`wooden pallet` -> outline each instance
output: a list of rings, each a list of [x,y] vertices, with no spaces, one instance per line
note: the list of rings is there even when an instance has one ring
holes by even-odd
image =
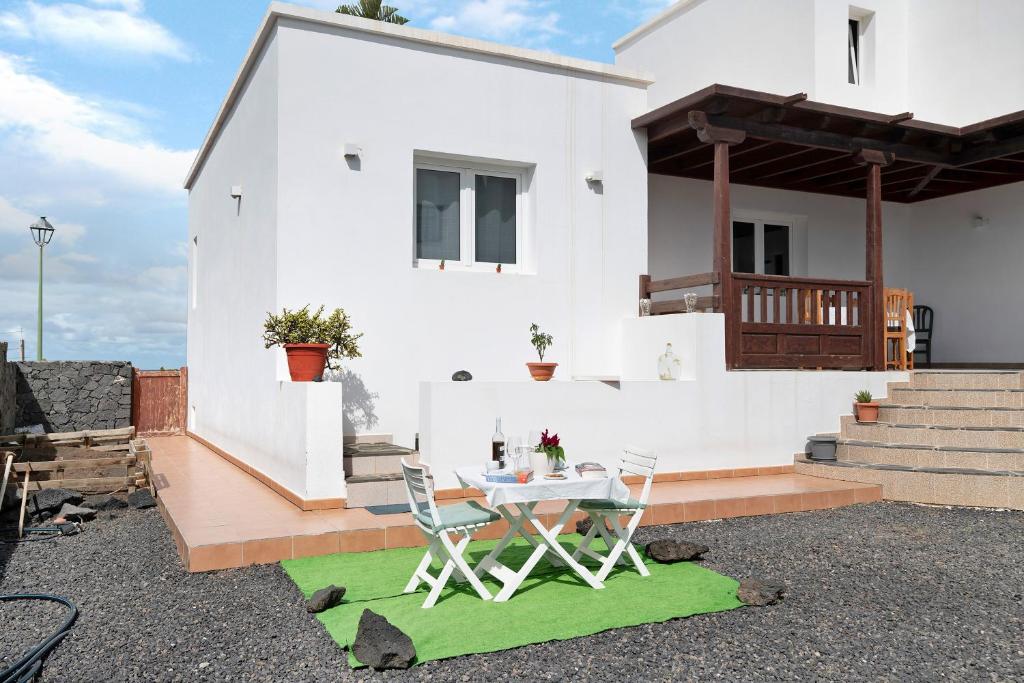
[[[98,434],[83,433],[82,439],[89,440],[96,444],[90,448],[108,454],[94,458],[72,459],[61,459],[50,461],[16,461],[11,468],[11,483],[24,490],[35,491],[47,488],[64,488],[73,490],[114,492],[121,491],[133,492],[138,488],[148,488],[155,494],[152,479],[151,452],[146,441],[133,439],[133,427],[125,430],[107,430]],[[83,476],[83,470],[121,467],[125,469],[123,475],[97,477]],[[48,443],[64,445],[73,440],[63,435],[44,435],[50,437],[59,436]],[[116,439],[127,438],[125,443],[104,443]]]

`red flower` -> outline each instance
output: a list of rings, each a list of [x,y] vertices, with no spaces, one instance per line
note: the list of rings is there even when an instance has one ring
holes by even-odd
[[[540,447],[558,447],[560,444],[560,440],[558,434],[549,437],[549,430],[545,429],[541,434],[541,438]]]

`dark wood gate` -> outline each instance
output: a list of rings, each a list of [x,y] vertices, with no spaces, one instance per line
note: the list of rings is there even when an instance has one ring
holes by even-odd
[[[187,368],[183,367],[179,370],[142,371],[136,369],[133,373],[132,400],[132,423],[139,435],[167,435],[184,433],[187,423]]]

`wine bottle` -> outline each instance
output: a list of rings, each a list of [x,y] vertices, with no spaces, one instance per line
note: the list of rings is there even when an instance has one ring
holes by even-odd
[[[496,418],[496,430],[492,438],[492,460],[499,463],[499,468],[504,470],[505,464],[505,438],[501,430],[501,418]]]

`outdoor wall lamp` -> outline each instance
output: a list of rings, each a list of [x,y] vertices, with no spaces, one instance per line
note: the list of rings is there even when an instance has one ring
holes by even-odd
[[[358,144],[354,143],[345,143],[344,148],[344,156],[347,158],[360,158],[362,150]]]
[[[30,230],[34,241],[39,248],[39,270],[38,293],[37,332],[37,361],[43,361],[43,254],[44,248],[50,241],[55,230],[45,217],[41,217],[38,221],[32,224]]]
[[[230,196],[235,199],[240,199],[243,193],[241,185],[236,185],[231,187],[230,192]]]
[[[591,171],[586,174],[585,179],[587,183],[594,184],[599,183],[603,183],[604,180],[603,175],[603,171]]]

